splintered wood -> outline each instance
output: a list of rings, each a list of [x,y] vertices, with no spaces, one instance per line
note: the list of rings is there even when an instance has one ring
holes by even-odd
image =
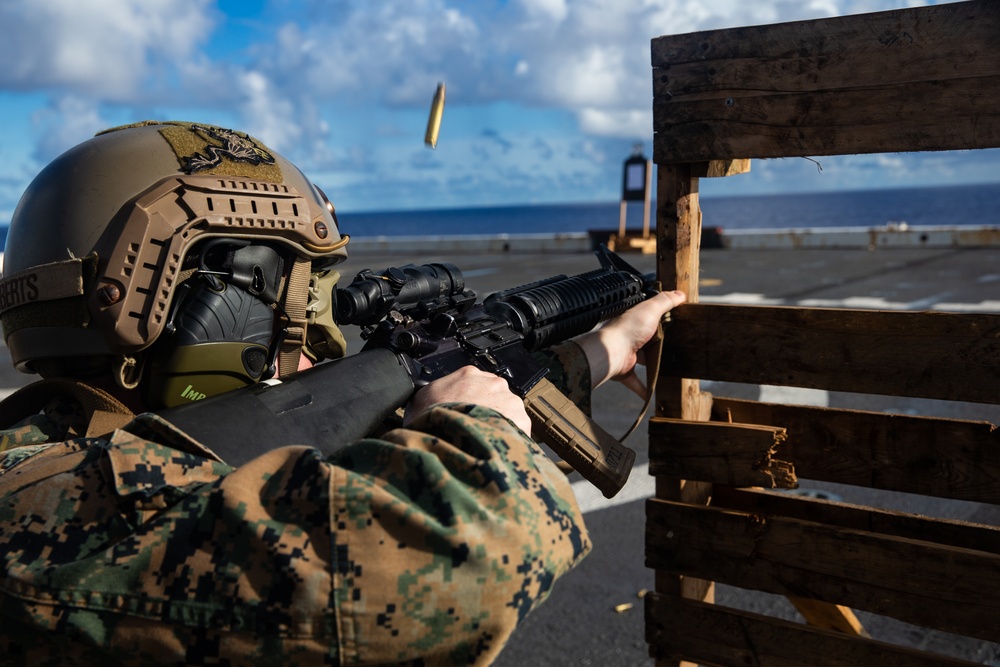
[[[781,444],[788,438],[785,428],[748,424],[731,424],[719,422],[700,422],[654,417],[650,422],[650,474],[704,481],[708,481],[740,487],[797,488],[798,484],[793,463],[778,457]]]
[[[773,404],[733,399],[715,398],[713,419],[749,424],[781,425],[789,434],[781,447],[782,458],[789,460],[801,478],[951,499],[1000,504],[1000,430],[991,422],[962,420],[827,408]]]

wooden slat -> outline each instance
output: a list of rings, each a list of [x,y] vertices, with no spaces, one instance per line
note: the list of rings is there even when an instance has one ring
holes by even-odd
[[[750,171],[749,159],[662,167],[658,172],[657,248],[662,250],[658,255],[658,276],[663,284],[685,291],[692,302],[698,301],[699,271],[699,244],[701,236],[701,214],[698,195],[698,176],[721,177]],[[666,378],[657,385],[656,414],[677,416],[685,419],[707,421],[710,415],[711,395],[700,391],[698,380]],[[714,601],[714,583],[709,580],[658,573],[655,577],[656,590],[692,599]],[[689,503],[706,504],[711,495],[712,485],[701,482],[660,476],[656,481],[657,496]],[[812,603],[805,613],[810,623],[816,622],[817,618],[833,618],[854,628],[850,611],[819,603]],[[688,667],[687,663],[660,660],[657,667]]]
[[[987,552],[960,548],[795,519],[655,500],[646,502],[646,566],[695,577],[707,577],[736,586],[830,602],[889,616],[906,622],[993,641],[1000,640],[1000,556]]]
[[[725,667],[802,667],[851,667],[875,665],[882,667],[971,667],[974,663],[872,640],[847,636],[753,613],[655,594],[645,596],[646,624],[646,638],[654,655]]]
[[[909,81],[946,80],[1000,71],[1000,54],[995,51],[995,38],[1000,32],[1000,10],[993,0],[979,0],[897,11],[887,11],[757,26],[729,28],[658,37],[651,40],[651,62],[655,75],[675,75],[685,66],[700,65],[706,68],[674,87],[683,94],[695,89],[710,89],[717,80],[730,84],[741,79],[753,81],[760,89],[805,91],[847,87],[889,85]],[[735,69],[728,71],[720,69],[728,64]]]
[[[718,160],[739,155],[762,158],[835,155],[908,151],[958,150],[1000,146],[1000,75],[964,81],[921,83],[882,88],[877,90],[837,91],[823,93],[762,95],[743,89],[719,90],[722,100],[654,102],[654,153],[659,159]]]
[[[898,312],[692,304],[676,307],[665,330],[665,351],[661,372],[670,376],[750,383],[819,388],[831,390],[991,403],[1000,401],[1000,315]]]
[[[859,531],[866,531],[900,538],[926,541],[957,548],[983,551],[1000,555],[1000,527],[990,526],[951,519],[934,519],[912,514],[773,492],[716,486],[712,501],[715,506],[755,515],[778,516]]]
[[[650,458],[649,471],[651,475],[689,479],[744,487],[759,486],[766,488],[797,488],[797,479],[792,464],[782,458],[782,444],[786,437],[784,429],[746,424],[688,421],[654,417],[649,424],[649,446]]]
[[[889,616],[918,625],[994,641],[1000,640],[1000,555],[781,517],[770,517],[712,507],[695,506],[654,499],[647,501],[646,565],[654,569],[707,578],[745,588],[826,601]]]
[[[694,175],[692,165],[663,166],[657,170],[657,243],[659,251],[657,270],[657,276],[665,288],[684,290],[691,302],[698,301],[698,279],[700,264],[701,216],[698,177]]]
[[[790,463],[799,478],[840,483],[886,490],[1000,505],[1000,431],[991,422],[958,420],[802,406],[793,406],[717,398],[713,410],[715,419],[740,423],[766,425],[783,429],[786,435],[779,447],[777,457]]]
[[[996,49],[996,35],[1000,33],[1000,5],[986,1],[958,3],[910,10],[662,37],[652,41],[654,96],[654,159],[658,162],[975,148],[1000,146],[1000,50]]]

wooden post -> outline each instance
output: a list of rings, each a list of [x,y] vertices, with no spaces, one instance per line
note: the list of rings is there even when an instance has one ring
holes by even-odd
[[[699,254],[701,233],[701,215],[698,192],[699,179],[692,175],[691,164],[660,165],[657,180],[657,272],[664,289],[679,289],[687,294],[689,303],[698,301]],[[699,381],[661,377],[656,389],[656,416],[706,421],[710,414],[710,396],[701,394]],[[658,571],[655,576],[656,592],[707,602],[714,602],[714,586],[712,582],[682,577]],[[656,478],[656,497],[695,504],[707,504],[711,494],[711,484],[667,478]],[[658,667],[687,667],[692,663],[658,659]]]
[[[692,174],[692,164],[669,164],[659,166],[657,185],[657,275],[664,289],[677,289],[685,292],[689,303],[698,302],[699,258],[701,231],[701,214],[698,191],[700,179]],[[700,388],[697,381],[663,379],[657,386],[657,416],[687,419],[708,419],[708,414],[700,405]]]

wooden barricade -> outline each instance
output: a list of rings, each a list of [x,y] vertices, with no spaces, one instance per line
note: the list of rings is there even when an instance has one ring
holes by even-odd
[[[798,478],[1000,505],[1000,435],[990,423],[718,399],[701,391],[699,380],[778,385],[992,404],[1000,403],[1000,315],[731,306],[698,304],[699,244],[702,222],[698,198],[699,178],[744,172],[755,158],[1000,147],[1000,3],[985,0],[810,21],[661,37],[652,41],[659,276],[664,285],[687,291],[690,302],[674,311],[667,332],[655,417],[650,424],[650,472],[657,476],[657,496],[647,503],[646,561],[656,572],[656,591],[646,597],[647,640],[658,665],[962,665],[967,663],[867,637],[850,609],[864,610],[928,628],[1000,643],[1000,529],[761,490],[795,486]],[[789,597],[809,623],[801,624],[713,604],[713,581]]]

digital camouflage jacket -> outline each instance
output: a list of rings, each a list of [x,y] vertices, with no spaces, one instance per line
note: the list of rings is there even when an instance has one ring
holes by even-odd
[[[0,651],[5,664],[56,665],[89,664],[279,665],[412,663],[421,665],[488,664],[494,659],[518,623],[551,592],[554,580],[574,566],[591,547],[567,479],[530,439],[496,412],[473,405],[444,403],[422,414],[406,429],[393,429],[379,438],[360,441],[324,461],[315,448],[281,446],[235,470],[154,414],[143,414],[105,439],[64,439],[73,412],[60,404],[0,434],[5,452],[0,455]],[[555,380],[589,402],[589,379],[577,348],[571,344],[560,352],[563,361]]]

